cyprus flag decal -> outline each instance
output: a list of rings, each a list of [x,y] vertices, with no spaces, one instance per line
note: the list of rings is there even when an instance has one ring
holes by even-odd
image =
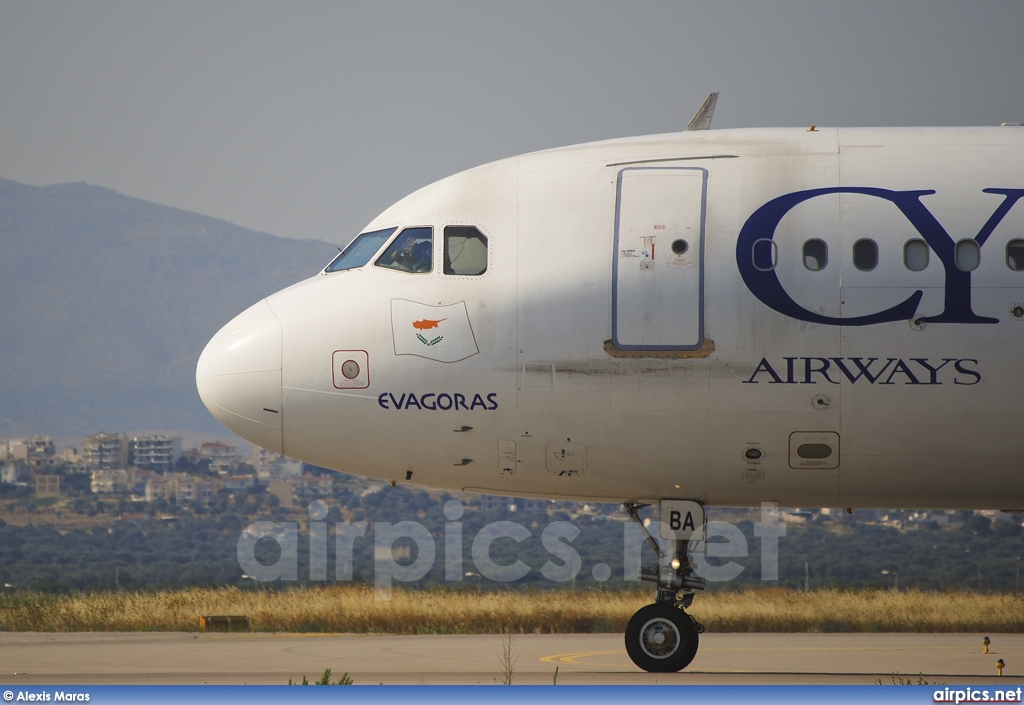
[[[479,353],[464,301],[447,306],[432,306],[395,298],[392,302],[392,320],[395,355],[414,355],[446,363],[457,362]]]

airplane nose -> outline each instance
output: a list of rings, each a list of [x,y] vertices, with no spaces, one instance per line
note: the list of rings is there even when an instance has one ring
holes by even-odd
[[[282,329],[269,304],[263,300],[243,312],[222,328],[207,344],[198,361],[196,372],[197,389],[205,406],[220,422],[242,437],[260,446],[283,454],[281,374]]]

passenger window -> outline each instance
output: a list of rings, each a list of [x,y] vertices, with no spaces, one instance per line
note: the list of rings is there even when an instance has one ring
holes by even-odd
[[[414,227],[404,229],[381,256],[376,260],[375,265],[381,267],[389,268],[412,273],[424,273],[432,271],[432,227]]]
[[[1024,240],[1018,239],[1009,241],[1006,247],[1006,263],[1009,268],[1014,271],[1024,271]]]
[[[364,266],[390,237],[397,228],[387,229],[363,233],[359,235],[326,267],[325,272],[334,272],[358,268]]]
[[[755,241],[752,246],[752,256],[753,266],[759,271],[764,272],[774,270],[777,264],[777,246],[773,239],[766,238],[762,238]]]
[[[915,239],[907,242],[904,248],[904,262],[906,267],[910,270],[916,272],[922,271],[927,268],[929,261],[929,248],[924,240]]]
[[[447,226],[444,230],[444,259],[443,272],[448,275],[477,276],[484,274],[487,269],[488,261],[487,238],[476,227],[468,226]]]
[[[854,243],[853,250],[853,264],[858,270],[865,271],[871,271],[878,265],[878,249],[877,245],[873,240],[867,239],[861,239]]]
[[[812,239],[805,242],[803,248],[803,254],[804,266],[811,271],[820,271],[826,267],[828,260],[828,251],[827,244],[823,241],[819,239]]]
[[[962,271],[974,271],[980,264],[980,248],[978,244],[975,240],[961,240],[956,244],[955,251],[955,261],[958,269]]]

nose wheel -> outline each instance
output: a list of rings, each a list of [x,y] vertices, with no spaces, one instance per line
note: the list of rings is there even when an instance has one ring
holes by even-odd
[[[688,666],[695,656],[699,645],[699,631],[692,617],[681,609],[669,603],[655,603],[646,606],[635,613],[628,623],[625,634],[625,643],[627,652],[633,662],[642,669],[649,672],[676,672]]]
[[[638,610],[629,621],[625,633],[625,644],[628,655],[637,666],[645,671],[663,673],[680,671],[691,663],[698,651],[700,634],[705,629],[684,610],[692,603],[694,592],[704,589],[705,581],[695,573],[689,559],[689,540],[672,541],[672,551],[664,552],[639,518],[639,511],[644,505],[628,503],[624,505],[628,515],[639,527],[658,558],[657,565],[640,569],[640,578],[657,584],[656,601]],[[704,519],[702,505],[699,510],[702,537]]]

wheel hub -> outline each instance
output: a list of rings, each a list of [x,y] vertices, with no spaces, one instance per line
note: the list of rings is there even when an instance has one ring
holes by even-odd
[[[654,618],[645,623],[641,630],[641,648],[650,658],[663,659],[672,656],[677,650],[681,642],[681,636],[676,626],[670,620],[659,618]]]

